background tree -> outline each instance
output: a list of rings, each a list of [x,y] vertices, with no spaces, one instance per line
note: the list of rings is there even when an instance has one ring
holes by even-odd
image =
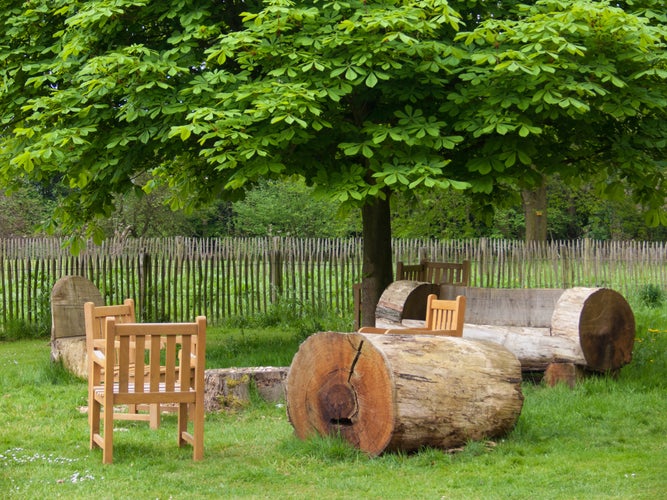
[[[51,208],[48,201],[42,197],[38,189],[34,186],[26,185],[17,189],[12,196],[6,196],[4,192],[0,189],[0,237],[4,238],[13,237],[22,237],[31,236],[35,234],[36,229],[43,220],[48,217]]]
[[[0,176],[9,188],[23,176],[44,183],[58,182],[70,189],[56,208],[52,222],[65,232],[103,237],[92,223],[83,234],[75,231],[85,223],[111,214],[115,192],[149,192],[162,183],[170,187],[172,209],[189,209],[222,197],[231,199],[262,178],[298,175],[340,201],[361,206],[364,242],[364,325],[373,321],[374,305],[391,278],[390,195],[422,186],[433,189],[470,188],[479,211],[489,210],[499,201],[534,188],[557,172],[566,183],[596,180],[601,193],[611,196],[629,193],[643,206],[652,223],[667,222],[664,212],[665,88],[664,8],[659,0],[649,0],[624,8],[593,1],[539,1],[531,5],[445,0],[331,2],[271,0],[264,3],[195,1],[99,0],[86,1],[36,0],[26,2],[6,1],[0,19],[5,29],[0,34],[2,125]]]
[[[479,213],[473,199],[464,192],[452,191],[434,191],[423,189],[413,192],[400,194],[392,198],[392,231],[395,237],[404,238],[466,239],[483,237],[513,239],[525,239],[525,216],[520,203],[516,202],[495,206],[491,220]],[[608,200],[597,197],[595,187],[589,184],[572,187],[564,184],[556,175],[548,185],[546,200],[546,218],[549,222],[547,240],[570,240],[582,238],[590,238],[598,240],[634,240],[663,241],[667,238],[667,228],[663,226],[652,227],[647,224],[637,204],[628,197],[621,200]]]
[[[619,200],[630,195],[640,204],[650,225],[665,224],[665,150],[667,134],[665,119],[666,89],[665,4],[656,0],[610,4],[605,2],[581,1],[564,2],[545,0],[526,5],[517,5],[458,35],[457,39],[469,47],[469,65],[459,75],[462,82],[448,97],[456,121],[455,129],[467,135],[457,153],[477,180],[472,180],[475,191],[489,195],[511,192],[521,193],[526,209],[526,239],[546,238],[546,187],[557,172],[561,181],[573,186],[592,180],[596,188],[593,195]]]
[[[339,214],[339,205],[328,198],[313,197],[312,190],[300,178],[283,181],[262,181],[255,187],[249,191],[244,199],[233,203],[234,234],[260,236],[264,235],[320,238],[347,236],[359,231],[358,217],[353,216],[357,214]]]

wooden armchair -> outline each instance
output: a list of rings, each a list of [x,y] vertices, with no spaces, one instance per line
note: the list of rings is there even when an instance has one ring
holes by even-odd
[[[438,299],[434,293],[427,296],[427,304],[425,328],[396,328],[386,329],[374,327],[364,327],[359,330],[360,333],[370,333],[423,334],[439,335],[461,337],[463,332],[466,301],[466,296],[457,296],[455,300],[446,300]]]
[[[206,317],[200,316],[192,323],[118,323],[115,317],[105,318],[105,338],[93,341],[93,356],[88,360],[94,377],[89,380],[90,449],[100,447],[103,451],[103,464],[113,463],[113,405],[178,404],[178,447],[187,443],[193,446],[193,460],[203,459],[204,407],[204,383],[206,332]],[[188,419],[193,419],[193,432],[188,432]],[[115,356],[104,355],[115,351]],[[102,419],[102,406],[105,410]]]
[[[122,305],[98,306],[91,302],[84,304],[84,311],[87,351],[89,361],[95,355],[104,354],[100,342],[94,342],[105,339],[104,331],[106,318],[111,317],[115,318],[117,323],[136,323],[135,303],[133,299],[127,298]],[[115,408],[114,419],[121,420],[130,420],[149,421],[150,429],[158,429],[160,422],[160,405],[153,404],[148,407],[144,406],[128,405],[128,412],[121,412]],[[93,366],[90,362],[88,366],[89,386],[89,402],[92,398],[92,387],[99,385],[103,374],[92,371]],[[89,419],[92,417],[89,409]]]

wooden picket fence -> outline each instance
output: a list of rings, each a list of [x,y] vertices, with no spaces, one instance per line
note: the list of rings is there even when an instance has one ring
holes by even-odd
[[[237,238],[218,238],[202,239],[177,237],[162,239],[109,239],[100,246],[92,245],[75,257],[63,245],[63,239],[0,239],[0,327],[15,321],[36,322],[48,317],[51,290],[58,279],[67,275],[84,275],[98,287],[107,303],[120,303],[126,296],[135,298],[142,319],[154,321],[185,321],[204,313],[213,324],[227,317],[250,316],[267,311],[279,301],[291,308],[309,311],[326,309],[353,316],[353,284],[361,281],[362,243],[361,239]],[[484,239],[438,241],[437,240],[393,240],[395,260],[415,264],[423,259],[446,262],[471,261],[471,286],[522,288],[534,287],[561,288],[576,286],[606,286],[627,294],[648,283],[667,289],[667,242],[604,241],[582,240],[527,244],[521,241]]]

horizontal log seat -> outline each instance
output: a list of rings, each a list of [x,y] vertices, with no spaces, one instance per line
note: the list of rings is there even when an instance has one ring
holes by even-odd
[[[631,361],[635,335],[635,321],[633,312],[623,296],[612,289],[578,287],[566,289],[501,289],[440,285],[439,294],[440,299],[451,299],[461,294],[467,298],[463,338],[489,341],[502,345],[517,356],[524,372],[549,371],[548,381],[563,382],[572,385],[586,372],[615,373]],[[376,310],[376,327],[395,330],[424,326],[422,318],[416,317],[411,311],[419,309],[423,294],[422,289],[431,284],[416,282],[394,282],[385,290]],[[556,364],[572,365],[567,369],[549,368]],[[409,302],[409,307],[402,306]]]

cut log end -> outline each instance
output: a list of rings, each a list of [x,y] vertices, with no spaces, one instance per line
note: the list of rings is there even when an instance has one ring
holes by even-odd
[[[623,296],[614,290],[603,288],[572,288],[566,290],[560,298],[552,319],[552,332],[558,335],[570,331],[578,332],[580,345],[588,369],[600,372],[616,371],[631,361],[635,335],[635,319],[631,308]]]
[[[393,404],[390,378],[379,352],[365,345],[362,335],[327,332],[312,336],[301,346],[292,363],[287,382],[287,407],[288,415],[298,437],[304,439],[313,435],[339,435],[355,446],[372,454],[379,454],[386,446],[391,436],[393,417],[392,410]]]
[[[633,313],[628,303],[619,293],[609,289],[600,289],[587,298],[584,304],[581,316],[579,329],[582,349],[587,362],[590,367],[598,371],[606,371],[618,369],[631,361],[635,335],[635,321]]]

